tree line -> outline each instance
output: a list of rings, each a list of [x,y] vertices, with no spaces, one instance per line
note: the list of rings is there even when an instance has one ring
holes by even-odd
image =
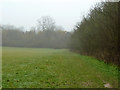
[[[47,16],[43,17],[40,19],[38,21],[37,27],[32,27],[30,31],[23,31],[21,28],[17,28],[13,26],[7,25],[1,25],[0,28],[2,31],[2,45],[5,46],[27,47],[46,48],[68,48],[72,51],[77,52],[81,54],[86,55],[93,56],[107,63],[109,62],[114,64],[119,65],[120,61],[119,59],[120,57],[119,52],[120,54],[120,30],[119,32],[120,25],[118,25],[118,24],[120,20],[119,13],[120,11],[118,2],[102,2],[95,5],[94,8],[90,9],[89,13],[85,16],[83,16],[83,18],[81,22],[77,23],[75,27],[73,32],[71,31],[72,32],[63,31],[65,30],[61,27],[56,25],[54,20],[51,17]]]
[[[120,56],[120,52],[119,50],[120,46],[119,41],[120,43],[119,37],[120,33],[118,24],[119,18],[118,12],[119,12],[120,12],[120,10],[118,11],[119,5],[119,3],[117,2],[102,2],[97,4],[96,3],[95,7],[90,10],[87,16],[84,16],[81,22],[77,23],[76,27],[74,28],[74,32],[71,37],[70,49],[73,51],[79,52],[80,54],[92,56],[97,57],[99,59],[104,61],[108,63],[109,62],[119,65],[120,59],[119,61]]]
[[[0,28],[2,31],[2,45],[4,46],[21,47],[28,47],[45,48],[68,48],[68,43],[70,35],[70,33],[66,31],[64,31],[62,27],[58,26],[56,26],[54,21],[51,17],[47,16],[45,16],[43,17],[38,20],[38,24],[37,27],[33,27],[28,31],[23,31],[22,28],[18,28],[14,26],[10,25],[1,25]]]

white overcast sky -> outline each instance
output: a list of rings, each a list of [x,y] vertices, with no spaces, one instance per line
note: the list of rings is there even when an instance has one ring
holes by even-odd
[[[55,19],[56,24],[62,26],[65,30],[70,31],[71,31],[76,23],[81,20],[82,16],[88,13],[89,9],[94,6],[94,4],[101,1],[102,0],[0,0],[0,24],[7,24],[14,25],[18,27],[22,27],[21,26],[25,27],[26,30],[28,30],[31,28],[29,27],[36,26],[37,24],[37,20],[43,16],[50,16]]]

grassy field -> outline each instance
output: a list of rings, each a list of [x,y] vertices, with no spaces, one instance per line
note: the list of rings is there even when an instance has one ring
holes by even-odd
[[[28,48],[15,48],[3,47],[3,65],[2,63],[3,69],[3,75],[2,73],[3,80],[3,84],[2,82],[3,88],[49,88],[104,88],[105,83],[106,84],[110,84],[111,87],[116,88],[118,87],[118,75],[117,70],[115,66],[105,64],[102,62],[91,57],[85,56],[80,55],[69,51],[70,50],[64,49],[48,49]]]

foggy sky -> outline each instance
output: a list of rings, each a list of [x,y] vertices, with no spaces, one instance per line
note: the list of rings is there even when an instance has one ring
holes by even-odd
[[[22,26],[25,27],[26,30],[28,30],[31,28],[29,27],[35,26],[37,25],[37,21],[40,17],[45,16],[51,16],[55,20],[57,25],[63,26],[64,29],[68,31],[71,31],[76,23],[81,20],[83,15],[87,14],[90,8],[93,7],[96,2],[100,1],[102,0],[1,0],[0,3],[0,24],[7,24],[14,25],[18,27]]]

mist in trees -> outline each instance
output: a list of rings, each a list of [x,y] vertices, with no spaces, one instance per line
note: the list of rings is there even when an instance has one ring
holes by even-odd
[[[119,3],[115,2],[103,2],[96,4],[94,8],[90,10],[89,14],[85,17],[83,19],[80,23],[77,24],[74,30],[74,32],[71,37],[71,44],[70,46],[71,50],[79,52],[81,54],[92,56],[94,56],[101,60],[104,60],[106,62],[111,62],[118,65],[120,60],[118,59],[120,58],[118,49],[120,46],[119,47],[118,42],[120,42],[118,36],[119,35],[118,28],[118,7]]]
[[[70,35],[70,33],[63,30],[59,26],[55,25],[55,23],[54,19],[53,19],[49,16],[45,16],[43,17],[39,19],[38,18],[38,23],[37,27],[31,27],[30,31],[24,31],[20,28],[16,28],[15,26],[9,25],[4,25],[0,26],[0,27],[2,30],[2,45],[5,46],[23,47],[28,47],[45,48],[68,48],[68,43]]]
[[[120,56],[119,53],[120,45],[119,34],[120,34],[118,22],[120,22],[118,13],[119,3],[115,2],[102,2],[97,4],[89,11],[88,15],[84,16],[81,22],[77,23],[75,29],[74,27],[74,32],[70,31],[72,32],[63,31],[65,30],[60,26],[58,26],[55,24],[55,20],[49,16],[45,16],[40,18],[37,22],[38,22],[37,27],[33,27],[29,30],[31,31],[25,31],[21,29],[23,28],[17,28],[13,26],[9,25],[4,25],[0,26],[0,30],[2,30],[2,45],[5,46],[25,47],[47,48],[68,48],[72,51],[78,52],[79,53],[85,55],[93,56],[108,63],[109,62],[119,65],[120,59],[119,61]]]
[[[38,19],[38,25],[37,29],[40,30],[44,30],[42,31],[46,30],[50,30],[54,31],[56,27],[54,19],[49,16],[43,16],[45,17],[40,17],[42,18]]]

